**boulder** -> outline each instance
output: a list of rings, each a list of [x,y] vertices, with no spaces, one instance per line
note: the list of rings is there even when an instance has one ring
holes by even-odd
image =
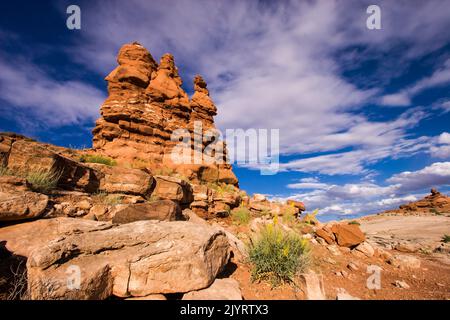
[[[151,195],[163,199],[175,201],[181,204],[187,204],[193,201],[193,192],[192,188],[189,183],[183,180],[173,177],[165,176],[161,176],[157,175],[159,176],[155,176],[156,182],[156,186]]]
[[[229,216],[231,209],[229,205],[225,203],[221,202],[215,202],[213,206],[210,209],[211,213],[219,217],[225,217]]]
[[[0,228],[0,241],[5,241],[7,250],[17,255],[21,255],[28,258],[27,265],[29,286],[32,299],[104,299],[113,295],[120,297],[143,297],[153,294],[184,293],[203,289],[210,286],[229,259],[229,247],[226,235],[217,229],[189,222],[178,221],[174,222],[148,221],[141,221],[115,226],[109,223],[67,218],[57,218],[41,220]],[[69,275],[78,289],[68,285]]]
[[[368,242],[364,241],[365,242],[360,243],[354,250],[358,251],[362,253],[368,257],[370,257],[374,256],[375,252],[374,248]]]
[[[189,209],[184,209],[182,212],[183,217],[188,221],[199,224],[208,225],[209,225],[207,221],[198,216],[193,210]]]
[[[124,299],[127,300],[167,300],[167,299],[164,295],[160,294],[151,294],[151,295],[140,297],[135,297]]]
[[[333,234],[331,234],[324,229],[323,228],[321,229],[317,229],[315,233],[316,233],[316,235],[325,240],[327,244],[332,244],[334,243]]]
[[[96,171],[78,162],[61,155],[51,150],[49,146],[38,142],[23,139],[14,142],[11,149],[8,160],[8,168],[13,172],[23,174],[35,171],[46,171],[55,173],[59,177],[58,182],[58,187],[65,189],[83,191],[92,193],[98,191],[100,181]]]
[[[194,201],[208,201],[211,193],[211,190],[205,185],[200,185],[196,184],[192,186],[193,191],[193,195]]]
[[[5,167],[7,166],[7,162],[12,145],[13,141],[13,137],[12,137],[8,134],[4,133],[0,133],[0,167]]]
[[[254,194],[251,199],[251,201],[262,202],[262,201],[266,201],[267,199],[265,195],[261,194]]]
[[[300,212],[301,210],[301,212],[306,210],[306,208],[303,202],[292,200],[290,199],[286,201],[287,205],[290,205],[295,207],[299,209]]]
[[[107,193],[118,193],[139,195],[146,196],[148,195],[154,183],[153,178],[151,175],[142,170],[113,166],[109,166],[101,164],[85,164],[89,167],[97,171],[99,179],[99,186],[98,190]]]
[[[183,295],[182,300],[242,300],[242,296],[238,281],[234,279],[228,278],[226,279],[216,279],[210,287],[201,290],[189,292]]]
[[[36,218],[42,215],[45,211],[47,207],[48,203],[48,196],[32,192],[14,193],[6,193],[0,192],[0,221],[12,221],[23,220],[27,219]]]
[[[334,234],[336,238],[337,243],[341,246],[346,247],[354,247],[361,243],[366,239],[364,234],[357,225],[339,224],[334,224],[331,229]]]
[[[388,264],[389,263],[395,267],[402,269],[415,269],[420,268],[421,264],[420,260],[418,258],[411,256],[407,255],[397,254],[398,255],[394,255],[388,260]]]
[[[111,221],[115,224],[122,224],[142,220],[174,221],[180,218],[181,210],[178,204],[170,200],[156,200],[158,201],[140,203],[132,204],[128,205],[124,208],[116,212]]]
[[[311,272],[307,273],[299,274],[299,280],[303,290],[305,293],[307,300],[324,300],[326,299],[323,280],[323,276],[315,273],[311,271]]]
[[[26,179],[14,176],[4,175],[6,176],[0,176],[0,192],[11,193],[18,192],[31,191]]]

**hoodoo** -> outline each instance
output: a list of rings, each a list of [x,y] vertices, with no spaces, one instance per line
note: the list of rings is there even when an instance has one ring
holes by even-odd
[[[119,65],[104,79],[108,82],[108,97],[101,107],[101,116],[97,121],[94,129],[93,148],[97,151],[114,158],[119,163],[130,164],[134,167],[145,167],[154,171],[171,169],[193,182],[220,182],[237,185],[238,181],[232,170],[232,166],[228,163],[206,161],[175,164],[170,154],[178,141],[171,139],[175,130],[184,129],[188,130],[193,141],[195,125],[200,126],[203,133],[208,130],[215,129],[213,117],[217,114],[217,109],[210,96],[205,80],[197,74],[194,79],[194,93],[191,100],[181,86],[182,82],[175,64],[174,57],[170,54],[164,54],[158,64],[147,49],[136,42],[122,46],[119,52],[117,60]],[[202,136],[200,150],[191,150],[193,159],[195,152],[202,152],[210,142]],[[226,161],[226,150],[224,146],[224,157]]]

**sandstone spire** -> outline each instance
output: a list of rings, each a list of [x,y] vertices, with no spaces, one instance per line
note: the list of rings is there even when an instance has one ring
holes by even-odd
[[[93,148],[115,159],[120,163],[129,164],[134,166],[138,163],[150,170],[156,171],[166,168],[174,170],[192,181],[200,182],[205,181],[224,182],[236,185],[238,182],[229,164],[174,164],[171,160],[170,154],[177,141],[171,141],[171,134],[178,129],[188,129],[192,134],[195,121],[200,121],[204,131],[215,128],[213,117],[217,114],[217,109],[210,97],[206,83],[201,76],[197,75],[194,79],[194,93],[191,100],[181,86],[182,81],[175,63],[174,57],[170,54],[163,54],[158,65],[150,53],[139,42],[123,45],[119,52],[117,60],[119,65],[104,79],[108,82],[108,91],[109,95],[101,107],[101,116],[97,121],[94,130]],[[209,141],[204,141],[205,146]]]

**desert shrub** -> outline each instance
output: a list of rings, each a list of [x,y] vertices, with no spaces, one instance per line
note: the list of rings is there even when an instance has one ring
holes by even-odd
[[[447,243],[449,243],[450,241],[450,235],[445,234],[442,238],[442,242]]]
[[[270,281],[273,287],[279,285],[280,283],[293,281],[296,274],[305,270],[309,263],[309,248],[308,241],[302,238],[296,233],[285,231],[279,227],[275,217],[274,223],[266,226],[260,232],[256,239],[251,242],[249,249],[249,259],[252,265],[252,271],[251,273],[253,281],[266,280]]]
[[[108,157],[96,154],[85,154],[80,157],[80,162],[87,163],[97,163],[106,165],[111,166],[116,166],[117,164],[118,163],[114,160]]]
[[[163,168],[157,168],[152,170],[152,174],[154,175],[167,176],[173,176],[177,173],[176,172],[174,169],[165,167],[161,167]]]
[[[236,209],[231,212],[231,217],[234,223],[241,225],[249,224],[247,223],[249,222],[251,217],[249,209],[245,207],[242,206]]]
[[[316,217],[317,213],[318,213],[318,209],[317,209],[312,212],[313,213],[308,213],[303,217],[302,222],[307,223],[305,224],[315,225],[319,222],[318,221]]]
[[[46,193],[56,188],[59,180],[62,174],[53,170],[43,169],[36,169],[28,171],[25,175],[26,180],[30,183],[32,189],[37,192]]]
[[[123,196],[119,195],[109,194],[105,192],[99,192],[94,195],[94,197],[95,201],[102,204],[112,206],[116,205],[121,204],[123,200]]]
[[[233,185],[222,183],[208,183],[207,185],[210,189],[215,190],[218,195],[223,195],[227,193],[232,193],[236,191],[235,187]]]
[[[162,199],[158,196],[153,194],[149,196],[146,199],[147,201],[151,203],[161,200]]]
[[[436,208],[434,208],[430,209],[431,212],[437,215],[441,215],[443,214],[439,212]]]
[[[350,225],[358,225],[359,227],[360,223],[357,221],[354,220],[347,223]]]
[[[151,168],[154,164],[155,163],[147,160],[139,159],[139,158],[131,161],[130,163],[126,163],[125,166],[126,167],[134,169],[142,169]]]
[[[11,170],[4,166],[0,166],[0,176],[12,175],[12,174]]]
[[[27,270],[24,263],[21,261],[16,267],[11,266],[11,272],[12,278],[10,282],[10,286],[8,294],[5,300],[29,300],[30,296],[28,288],[27,274]]]
[[[287,206],[284,210],[282,214],[282,219],[284,223],[289,225],[293,224],[296,220],[296,214],[295,216],[296,211],[295,207],[291,206]]]

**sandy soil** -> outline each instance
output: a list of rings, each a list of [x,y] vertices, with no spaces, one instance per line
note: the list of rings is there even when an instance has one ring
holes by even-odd
[[[369,258],[363,255],[353,253],[346,249],[341,249],[338,255],[332,254],[324,245],[313,245],[313,260],[312,269],[323,276],[326,299],[336,299],[336,295],[339,288],[343,288],[351,295],[360,299],[374,299],[378,300],[391,299],[397,300],[406,299],[433,299],[446,300],[450,299],[450,264],[449,253],[426,252],[410,252],[388,249],[399,243],[413,244],[417,247],[427,246],[433,248],[442,245],[441,239],[444,234],[450,234],[450,217],[433,215],[425,216],[391,216],[379,215],[360,218],[361,228],[366,234],[368,241],[394,255],[398,254],[411,255],[421,260],[421,268],[413,269],[400,269],[389,264],[386,259],[377,254]],[[292,300],[305,298],[305,294],[296,285],[286,284],[273,289],[268,283],[252,283],[250,276],[250,265],[236,262],[229,274],[240,282],[242,292],[245,299],[281,299]],[[370,275],[367,268],[374,265],[379,266],[381,270],[381,288],[376,290],[367,288],[367,280]],[[403,281],[407,283],[409,289],[401,288],[395,285],[396,281]],[[351,261],[358,266],[358,270],[349,270],[348,265]],[[240,227],[239,232],[246,232]],[[340,274],[342,270],[344,275]]]
[[[434,215],[426,216],[390,216],[380,215],[366,217],[359,220],[361,229],[369,239],[378,239],[376,238],[395,239],[419,242],[439,242],[444,234],[450,234],[450,217]]]

